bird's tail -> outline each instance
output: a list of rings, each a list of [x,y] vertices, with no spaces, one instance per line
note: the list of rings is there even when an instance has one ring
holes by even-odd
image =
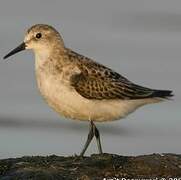
[[[166,99],[170,97],[174,96],[172,91],[170,90],[154,90],[153,94],[151,95],[154,97],[162,98],[166,98]]]

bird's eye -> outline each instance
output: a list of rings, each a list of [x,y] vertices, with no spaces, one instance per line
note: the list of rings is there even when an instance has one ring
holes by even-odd
[[[42,35],[41,33],[37,33],[36,36],[37,39],[39,39],[43,36]]]

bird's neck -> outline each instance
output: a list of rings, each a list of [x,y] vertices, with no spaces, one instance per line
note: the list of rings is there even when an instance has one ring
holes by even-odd
[[[36,69],[39,68],[45,67],[44,66],[45,64],[49,64],[53,66],[54,65],[57,63],[57,60],[60,64],[63,59],[64,54],[64,52],[65,54],[64,49],[58,48],[51,48],[53,49],[48,48],[44,48],[43,50],[41,49],[36,49],[38,50],[34,51],[35,57],[35,65]]]

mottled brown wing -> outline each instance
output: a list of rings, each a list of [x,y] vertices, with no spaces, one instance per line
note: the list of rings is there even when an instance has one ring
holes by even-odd
[[[76,90],[79,94],[88,99],[95,99],[99,100],[104,99],[139,99],[151,97],[154,91],[148,88],[142,87],[134,84],[127,79],[122,76],[114,71],[104,66],[76,53],[75,55],[77,59],[78,57],[77,65],[82,73],[73,75],[71,79],[72,85]]]

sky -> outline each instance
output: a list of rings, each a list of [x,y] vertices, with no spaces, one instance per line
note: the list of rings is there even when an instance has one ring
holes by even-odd
[[[149,105],[141,108],[123,120],[106,123],[96,123],[100,131],[103,149],[104,152],[126,155],[134,155],[156,153],[181,153],[181,146],[180,142],[181,132],[181,85],[180,81],[181,73],[181,2],[178,0],[154,0],[150,1],[140,0],[93,0],[89,1],[81,0],[54,0],[50,1],[46,0],[33,0],[29,1],[19,0],[2,0],[0,3],[0,20],[1,24],[0,33],[0,53],[1,57],[0,66],[0,158],[15,157],[19,157],[25,155],[48,155],[52,154],[61,155],[68,155],[79,154],[86,140],[88,131],[88,123],[70,120],[61,117],[48,107],[40,95],[37,88],[34,67],[34,54],[30,51],[25,51],[13,56],[7,60],[3,60],[3,56],[22,42],[27,29],[33,25],[39,23],[49,24],[55,27],[62,35],[66,46],[81,54],[85,55],[113,69],[135,83],[152,88],[159,89],[172,89],[175,95],[172,100],[157,104]],[[97,153],[96,143],[93,141],[86,155]]]

